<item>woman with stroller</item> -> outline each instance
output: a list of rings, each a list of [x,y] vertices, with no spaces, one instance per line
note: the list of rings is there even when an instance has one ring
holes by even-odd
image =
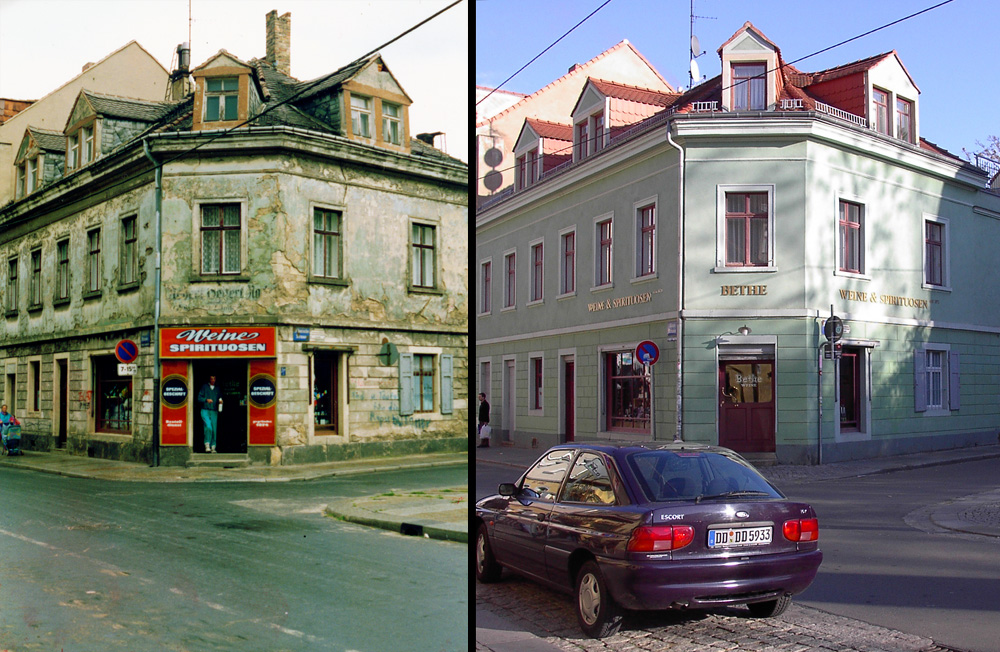
[[[7,437],[10,426],[14,425],[16,421],[13,415],[8,412],[8,406],[5,404],[0,407],[0,437],[2,437],[3,448],[6,452],[7,444]]]

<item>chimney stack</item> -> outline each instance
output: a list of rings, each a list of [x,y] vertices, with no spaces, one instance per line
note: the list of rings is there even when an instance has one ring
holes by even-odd
[[[177,61],[177,69],[171,72],[170,81],[167,93],[167,99],[174,101],[179,101],[192,91],[189,79],[190,48],[188,43],[184,42],[176,47]]]
[[[279,17],[276,10],[273,10],[266,15],[266,60],[277,70],[290,77],[290,11]]]

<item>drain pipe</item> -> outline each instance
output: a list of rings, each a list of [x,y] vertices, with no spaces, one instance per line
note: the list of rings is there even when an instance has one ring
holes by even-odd
[[[148,142],[148,137],[143,137],[143,143],[144,153],[154,165],[155,173],[155,237],[156,243],[154,269],[154,318],[152,343],[154,351],[153,390],[153,462],[152,466],[160,466],[160,428],[159,415],[161,366],[159,342],[160,338],[161,280],[162,223],[162,166],[152,155]]]
[[[671,131],[673,126],[673,119],[666,130],[667,142],[679,152],[678,235],[678,270],[677,281],[678,285],[677,338],[676,395],[676,429],[674,437],[675,442],[683,441],[682,425],[683,421],[683,316],[684,294],[684,227],[685,187],[684,183],[685,157],[684,149],[672,139]]]

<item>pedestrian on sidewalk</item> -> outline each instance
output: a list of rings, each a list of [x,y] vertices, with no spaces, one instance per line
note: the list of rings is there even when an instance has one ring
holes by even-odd
[[[0,439],[2,439],[3,445],[3,449],[6,450],[6,443],[9,429],[11,425],[15,425],[16,420],[12,414],[8,410],[8,406],[5,404],[0,407]]]
[[[486,400],[486,393],[480,393],[479,398],[480,402],[478,416],[478,426],[477,430],[480,440],[478,447],[489,447],[491,428],[489,424],[490,403]]]
[[[218,415],[221,391],[216,384],[216,376],[211,375],[208,382],[202,386],[196,398],[201,409],[201,416],[204,427],[203,436],[205,453],[216,453],[216,448]]]

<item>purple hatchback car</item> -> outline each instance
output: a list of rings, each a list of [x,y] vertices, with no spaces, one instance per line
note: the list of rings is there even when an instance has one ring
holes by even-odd
[[[513,484],[500,484],[499,494],[478,501],[472,528],[476,531],[475,570],[479,582],[498,582],[503,567],[554,588],[574,593],[579,624],[586,634],[598,638],[614,634],[620,626],[624,608],[639,610],[701,608],[745,603],[754,617],[773,617],[785,612],[793,595],[804,591],[812,583],[821,562],[816,514],[810,505],[790,501],[736,453],[721,447],[682,443],[581,443],[558,445],[548,451]]]

